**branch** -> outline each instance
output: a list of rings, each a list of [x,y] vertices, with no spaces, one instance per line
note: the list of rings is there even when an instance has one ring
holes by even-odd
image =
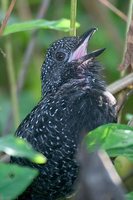
[[[17,0],[12,0],[10,5],[6,13],[6,15],[4,19],[0,28],[0,36],[1,36],[6,26],[8,20],[15,5],[16,1]]]
[[[18,101],[16,89],[16,84],[14,68],[13,60],[12,55],[12,47],[10,38],[6,38],[5,44],[6,54],[6,62],[7,62],[6,66],[9,79],[9,83],[11,96],[12,105],[13,115],[14,123],[15,127],[17,127],[19,123],[19,116]],[[2,24],[0,31],[0,34],[2,34],[5,27],[12,11],[14,7],[16,1],[14,1],[12,0]],[[7,0],[3,0],[2,3],[2,7],[3,11],[6,11],[8,5],[8,1]]]
[[[132,21],[133,9],[133,0],[130,0],[129,9],[128,16],[127,27],[126,34],[126,38],[124,48],[122,62],[120,66],[120,70],[122,71],[121,74],[121,76],[124,76],[127,69],[129,68],[130,70],[130,67],[132,71],[133,67],[133,54],[132,56],[133,48],[133,25]]]
[[[117,51],[118,54],[121,54],[123,45],[123,41],[119,34],[118,27],[114,26],[114,24],[112,20],[111,16],[109,12],[110,10],[103,6],[98,0],[94,0],[90,2],[91,1],[85,0],[81,2],[82,3],[84,7],[87,11],[88,17],[91,15],[100,27],[102,23],[103,30],[104,28],[107,35],[108,35],[108,39],[113,43],[114,47]]]
[[[123,20],[127,22],[127,16],[113,5],[108,1],[106,0],[99,0],[101,3],[107,7],[112,11],[118,16],[123,19]]]
[[[0,162],[9,163],[10,161],[10,156],[5,154],[2,156],[0,156]]]
[[[119,92],[124,89],[133,84],[133,72],[131,73],[123,78],[122,78],[111,84],[107,87],[107,90],[111,92],[113,94],[115,94]]]
[[[133,127],[133,118],[129,121],[128,125],[132,127]]]
[[[31,40],[30,40],[24,55],[22,60],[23,60],[22,66],[20,72],[18,76],[17,88],[17,92],[20,93],[23,87],[25,81],[29,66],[29,64],[31,60],[32,55],[34,51],[36,42],[36,38],[38,31],[39,30],[34,30],[36,31],[33,31],[31,36]],[[39,19],[43,18],[45,15],[50,3],[50,0],[43,0],[41,5],[40,6],[38,13],[36,18]]]

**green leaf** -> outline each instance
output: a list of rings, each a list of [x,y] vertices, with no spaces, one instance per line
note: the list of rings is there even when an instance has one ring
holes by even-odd
[[[129,192],[131,193],[126,194],[126,200],[133,200],[133,192]]]
[[[26,189],[32,181],[37,175],[38,174],[37,170],[28,168],[29,167],[22,167],[12,164],[8,164],[0,163],[0,199],[3,200],[9,200],[14,199]]]
[[[31,30],[38,29],[51,29],[60,31],[64,31],[66,32],[70,30],[70,20],[66,19],[62,19],[54,21],[50,21],[42,19],[38,19],[40,20],[34,20],[18,23],[13,24],[9,25],[7,25],[4,31],[3,36],[18,32]],[[79,23],[76,23],[76,26],[79,27]]]
[[[20,138],[10,135],[2,137],[0,139],[0,151],[4,152],[9,155],[21,157],[24,157],[31,160],[33,162],[40,164],[44,164],[46,162],[46,158],[43,154],[36,152],[38,151],[33,150],[33,149],[30,144],[27,143],[27,142]]]
[[[87,147],[88,145],[89,150],[93,150],[94,149],[96,145],[100,145],[104,150],[106,150],[110,157],[115,157],[119,155],[121,155],[125,156],[129,159],[133,161],[133,128],[130,127],[125,125],[115,124],[107,124],[109,125],[104,125],[90,132],[86,137]]]

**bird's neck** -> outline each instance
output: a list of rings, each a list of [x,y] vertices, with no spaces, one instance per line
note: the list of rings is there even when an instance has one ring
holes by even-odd
[[[50,76],[47,75],[42,73],[42,97],[46,96],[48,94],[53,94],[53,95],[65,87],[69,87],[67,89],[71,88],[71,87],[75,88],[79,88],[78,87],[84,90],[88,88],[91,90],[100,91],[105,91],[106,86],[105,85],[105,81],[103,81],[101,74],[101,67],[98,62],[93,62],[92,66],[90,66],[86,68],[77,68],[75,67],[71,68],[70,66],[65,68],[63,73],[58,72],[60,71],[55,72],[52,76],[52,81],[50,77]]]

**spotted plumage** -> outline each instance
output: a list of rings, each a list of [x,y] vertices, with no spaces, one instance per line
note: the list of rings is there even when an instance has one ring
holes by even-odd
[[[116,121],[115,103],[113,103],[111,97],[113,98],[111,94],[106,91],[105,82],[102,80],[100,72],[101,68],[99,64],[95,59],[103,50],[99,50],[88,53],[86,50],[88,41],[95,29],[92,29],[80,37],[72,37],[64,38],[52,44],[47,52],[45,60],[42,66],[42,71],[41,75],[42,81],[42,98],[38,104],[23,121],[18,128],[16,132],[17,136],[25,139],[32,144],[33,148],[42,153],[46,156],[48,161],[45,165],[38,165],[21,158],[12,158],[11,161],[22,165],[27,165],[36,168],[40,171],[39,175],[19,199],[38,200],[51,200],[66,196],[72,193],[74,189],[74,184],[78,175],[79,168],[75,156],[83,136],[88,132],[102,124],[104,124]]]

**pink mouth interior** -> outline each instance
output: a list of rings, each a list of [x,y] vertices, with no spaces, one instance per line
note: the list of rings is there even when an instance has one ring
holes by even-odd
[[[88,38],[86,38],[84,42],[74,51],[70,57],[69,61],[71,61],[79,59],[84,56],[87,55],[87,48],[88,42]]]

